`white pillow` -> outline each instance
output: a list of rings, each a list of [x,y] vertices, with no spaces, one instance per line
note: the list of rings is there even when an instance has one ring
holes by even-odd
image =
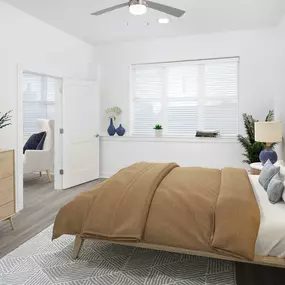
[[[279,167],[280,167],[280,172],[281,178],[284,182],[285,180],[285,165],[283,160],[281,160],[277,161],[274,165],[274,166]]]
[[[280,167],[280,176],[284,184],[285,187],[285,166],[284,161],[278,161],[275,165]],[[283,191],[282,198],[285,203],[285,191]]]
[[[285,183],[285,166],[281,164],[280,167],[280,175],[283,182]]]

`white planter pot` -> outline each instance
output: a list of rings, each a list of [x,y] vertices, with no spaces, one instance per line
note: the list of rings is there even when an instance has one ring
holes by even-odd
[[[163,130],[155,130],[155,133],[156,137],[162,137]]]

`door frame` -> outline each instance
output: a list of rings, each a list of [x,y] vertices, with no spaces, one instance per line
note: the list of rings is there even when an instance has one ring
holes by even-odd
[[[15,153],[15,178],[16,200],[16,212],[20,211],[24,208],[23,181],[23,73],[28,72],[41,75],[45,75],[60,79],[62,80],[62,87],[63,83],[64,77],[57,72],[56,68],[48,68],[41,66],[29,66],[18,64],[18,82],[17,111],[17,141]],[[62,96],[58,96],[61,98],[56,98],[56,111],[54,139],[54,166],[54,188],[61,191],[63,182],[62,179],[62,175],[60,175],[59,170],[62,164],[62,138],[60,134],[59,130],[62,126],[62,110],[63,106],[62,101]]]

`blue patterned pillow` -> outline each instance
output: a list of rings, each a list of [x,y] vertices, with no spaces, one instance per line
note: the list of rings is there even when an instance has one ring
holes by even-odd
[[[263,167],[259,177],[259,182],[263,187],[266,191],[268,188],[268,186],[272,178],[278,173],[280,173],[280,167],[277,167],[272,164],[270,160],[268,160]]]
[[[46,135],[46,132],[40,132],[42,133],[34,134],[28,139],[28,140],[25,145],[23,149],[23,153],[25,153],[26,150],[37,150],[39,145],[39,147],[43,147],[44,140],[43,143],[42,140]],[[40,144],[42,141],[42,145],[40,145]]]
[[[268,186],[267,192],[269,200],[272,204],[276,204],[277,203],[281,200],[284,189],[284,185],[280,175],[278,172],[271,180]]]

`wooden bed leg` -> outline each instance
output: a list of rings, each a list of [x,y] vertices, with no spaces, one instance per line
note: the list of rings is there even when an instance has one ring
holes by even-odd
[[[50,173],[50,170],[46,170],[47,175],[48,179],[48,182],[51,183],[52,181]]]
[[[9,220],[12,230],[14,230],[14,226],[13,221],[11,216],[9,219]]]
[[[73,253],[73,259],[77,259],[79,255],[81,249],[84,242],[84,239],[78,235],[77,235],[75,239]]]

